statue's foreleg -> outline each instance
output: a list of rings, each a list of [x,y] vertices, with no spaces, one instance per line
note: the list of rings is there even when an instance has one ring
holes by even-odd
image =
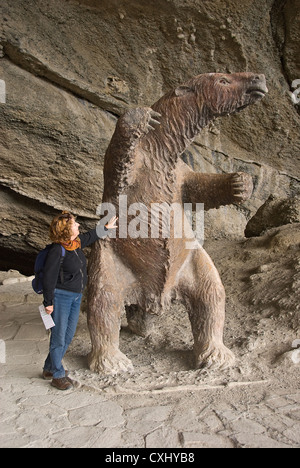
[[[183,197],[185,203],[204,203],[204,209],[207,210],[214,208],[218,208],[223,205],[238,204],[243,203],[251,197],[253,190],[253,186],[252,177],[245,173],[240,172],[231,174],[205,174],[197,173],[190,171],[186,177],[183,186]]]

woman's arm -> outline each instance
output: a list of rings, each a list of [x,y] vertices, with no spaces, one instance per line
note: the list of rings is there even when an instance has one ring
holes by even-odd
[[[43,293],[44,299],[43,303],[46,309],[50,308],[50,306],[53,306],[54,294],[60,271],[61,261],[62,252],[60,244],[54,244],[50,250],[48,254],[44,268],[43,279]]]
[[[103,238],[107,236],[107,231],[110,229],[116,229],[116,222],[118,218],[115,216],[104,226],[102,226],[98,225],[97,228],[87,232],[79,235],[79,237],[81,241],[81,248],[84,248],[92,244],[98,240]]]

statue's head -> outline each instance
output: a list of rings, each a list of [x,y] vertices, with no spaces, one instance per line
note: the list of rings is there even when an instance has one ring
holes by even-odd
[[[236,73],[230,74],[210,73],[208,74],[198,75],[183,85],[176,88],[175,93],[176,96],[194,95],[194,98],[201,108],[205,107],[212,115],[216,117],[237,112],[263,98],[268,91],[266,84],[266,80],[264,75],[252,73]]]

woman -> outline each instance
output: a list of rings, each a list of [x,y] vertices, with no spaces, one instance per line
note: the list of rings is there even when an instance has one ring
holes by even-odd
[[[61,215],[55,217],[50,226],[50,238],[53,244],[48,254],[44,268],[43,283],[44,306],[47,313],[52,315],[55,325],[51,330],[50,348],[49,353],[44,365],[43,378],[47,380],[52,380],[52,385],[60,390],[69,390],[72,386],[72,380],[68,376],[62,364],[62,360],[74,336],[78,321],[82,294],[87,281],[86,259],[82,249],[90,245],[99,239],[106,237],[107,229],[116,229],[117,218],[113,217],[104,228],[99,227],[83,234],[79,233],[79,225],[72,214],[64,211]]]

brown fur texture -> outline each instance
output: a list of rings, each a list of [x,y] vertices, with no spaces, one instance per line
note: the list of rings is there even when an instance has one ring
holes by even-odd
[[[187,234],[181,238],[121,238],[118,231],[116,237],[97,242],[92,251],[89,270],[88,321],[92,344],[92,350],[89,357],[89,366],[94,372],[111,373],[132,370],[132,362],[119,351],[119,335],[121,314],[126,310],[129,328],[134,332],[144,336],[150,333],[153,326],[153,315],[162,313],[174,297],[183,302],[188,311],[194,338],[195,367],[228,366],[234,361],[234,355],[223,345],[223,330],[225,318],[225,291],[218,273],[211,259],[200,245],[194,250],[188,250],[186,246]],[[148,209],[154,203],[193,203],[204,203],[205,210],[234,203],[241,203],[250,198],[253,188],[251,177],[244,173],[228,174],[205,174],[195,173],[179,158],[201,130],[215,118],[239,111],[263,97],[267,90],[264,76],[250,73],[199,75],[164,96],[150,108],[131,109],[120,118],[105,157],[104,175],[105,183],[103,202],[109,202],[118,207],[120,195],[127,195],[128,205],[136,202],[143,203]],[[116,211],[120,222],[124,213]],[[144,219],[145,226],[150,223],[149,219]],[[174,219],[170,221],[173,228]]]

